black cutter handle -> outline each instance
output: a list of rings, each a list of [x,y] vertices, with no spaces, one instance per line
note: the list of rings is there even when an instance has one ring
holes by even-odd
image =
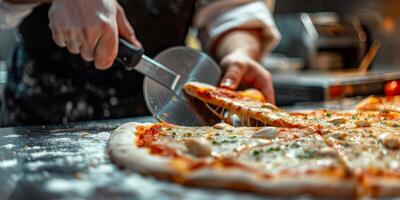
[[[122,64],[125,68],[125,69],[129,71],[133,70],[135,66],[139,63],[142,58],[144,54],[144,50],[141,48],[136,47],[132,45],[132,44],[125,40],[120,38],[119,41],[119,45],[118,54],[116,60]]]

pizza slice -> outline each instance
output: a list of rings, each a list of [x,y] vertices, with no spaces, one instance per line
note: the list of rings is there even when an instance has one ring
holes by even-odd
[[[263,173],[277,179],[278,182],[286,182],[285,187],[274,189],[280,192],[293,195],[299,194],[299,190],[304,190],[308,193],[317,196],[342,198],[356,196],[356,182],[351,173],[342,162],[335,149],[325,144],[322,136],[312,131],[312,129],[299,129],[279,128],[277,136],[268,144],[254,146],[241,151],[238,158],[240,162],[254,167]]]
[[[206,106],[219,117],[226,122],[232,124],[232,116],[238,116],[240,120],[241,125],[248,126],[262,126],[269,125],[277,127],[304,128],[308,127],[311,124],[306,120],[300,120],[279,109],[274,104],[266,103],[261,93],[253,92],[237,92],[222,88],[218,88],[208,84],[196,82],[190,82],[185,84],[184,89],[186,93],[205,103]]]
[[[362,111],[376,111],[391,112],[395,112],[400,113],[400,96],[393,96],[381,97],[371,96],[367,98],[366,98],[356,105],[356,109]]]
[[[326,129],[324,135],[325,141],[336,149],[347,166],[353,173],[359,182],[359,189],[360,195],[372,197],[394,197],[400,195],[400,128],[393,126],[388,126],[381,122],[377,122],[368,127],[356,127],[344,129],[340,128]]]
[[[281,196],[308,195],[330,197],[354,197],[356,185],[352,175],[342,162],[335,150],[324,143],[323,138],[309,129],[262,127],[234,127],[223,123],[210,127],[190,127],[180,126],[163,123],[150,124],[128,123],[115,130],[110,137],[108,148],[111,159],[117,164],[140,173],[170,180],[183,184],[223,188]]]

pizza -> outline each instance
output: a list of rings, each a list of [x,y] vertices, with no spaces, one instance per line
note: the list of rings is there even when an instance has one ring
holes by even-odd
[[[128,123],[118,128],[112,133],[108,146],[110,157],[117,165],[128,168],[145,175],[149,175],[187,185],[215,187],[254,192],[275,196],[292,196],[305,194],[321,197],[350,198],[359,196],[384,197],[400,195],[400,135],[398,127],[391,127],[378,123],[373,123],[366,127],[354,127],[349,122],[335,128],[325,129],[321,134],[309,129],[266,127],[236,127],[223,123],[217,124],[211,127],[190,127],[180,126],[164,123]]]
[[[184,85],[185,92],[191,96],[205,103],[206,106],[214,113],[224,121],[232,124],[232,116],[237,116],[240,120],[241,125],[250,126],[254,126],[269,125],[279,127],[305,128],[311,125],[307,120],[299,120],[296,118],[292,117],[287,113],[281,110],[272,104],[265,102],[265,99],[259,97],[252,92],[250,96],[247,92],[236,92],[228,89],[220,88],[204,83],[194,82],[189,82]]]
[[[255,192],[278,196],[291,196],[305,194],[316,196],[342,198],[356,196],[356,180],[352,178],[352,173],[346,166],[333,148],[325,144],[323,137],[309,129],[265,127],[233,127],[225,123],[217,124],[212,127],[187,127],[161,123],[152,124],[128,123],[115,130],[112,134],[108,146],[110,157],[114,162],[120,166],[135,170],[140,173],[170,180],[187,185],[216,187]]]
[[[395,112],[400,106],[385,97],[375,97],[381,102],[391,102],[390,109],[384,107],[363,109],[359,105],[371,102],[370,97],[363,101],[353,110],[342,111],[322,109],[308,111],[286,112],[267,102],[257,90],[249,90],[236,92],[200,83],[193,82],[185,85],[184,89],[190,95],[206,104],[209,108],[225,122],[212,126],[190,127],[164,123],[126,123],[112,132],[107,147],[111,160],[119,166],[144,174],[186,185],[213,187],[252,192],[273,196],[283,197],[305,195],[340,199],[400,197],[400,112]],[[232,126],[234,114],[242,121],[241,126]]]
[[[376,111],[391,112],[395,112],[400,113],[400,96],[392,96],[382,97],[370,96],[362,101],[356,105],[356,109],[362,111]]]
[[[338,128],[326,130],[324,136],[326,142],[336,149],[345,164],[359,182],[358,185],[358,191],[360,195],[374,197],[391,197],[400,196],[400,129],[376,123],[368,127],[354,128]]]

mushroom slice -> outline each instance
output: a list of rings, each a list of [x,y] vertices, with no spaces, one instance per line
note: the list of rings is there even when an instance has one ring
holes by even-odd
[[[226,123],[218,123],[213,126],[214,129],[223,130],[230,128],[232,128],[232,126]]]
[[[211,145],[206,139],[202,138],[187,138],[189,139],[185,139],[184,143],[189,153],[194,156],[199,157],[207,157],[211,155],[212,151],[212,147]]]
[[[386,148],[391,149],[399,149],[400,147],[400,138],[397,136],[388,133],[384,133],[380,135],[379,135],[378,139]]]
[[[370,127],[371,126],[370,122],[369,122],[365,120],[357,120],[354,122],[357,127]]]
[[[347,120],[345,118],[341,117],[335,117],[337,118],[333,118],[327,121],[333,124],[341,124],[346,123]]]
[[[262,128],[256,132],[255,133],[252,137],[254,138],[267,139],[273,139],[277,137],[279,133],[278,129],[274,127],[266,127]]]

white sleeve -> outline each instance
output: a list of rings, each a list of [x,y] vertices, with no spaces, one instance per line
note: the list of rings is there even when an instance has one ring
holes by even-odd
[[[37,4],[23,4],[19,5],[6,2],[2,0],[0,0],[0,30],[9,29],[13,28],[19,25],[19,24],[24,18],[30,14],[32,10]]]
[[[262,33],[262,54],[271,51],[279,42],[280,38],[280,34],[274,22],[272,15],[273,5],[273,1],[265,0],[202,0],[205,2],[196,15],[195,24],[199,30],[199,36],[204,50],[209,51],[211,50],[215,41],[223,34],[233,29],[259,29]]]

